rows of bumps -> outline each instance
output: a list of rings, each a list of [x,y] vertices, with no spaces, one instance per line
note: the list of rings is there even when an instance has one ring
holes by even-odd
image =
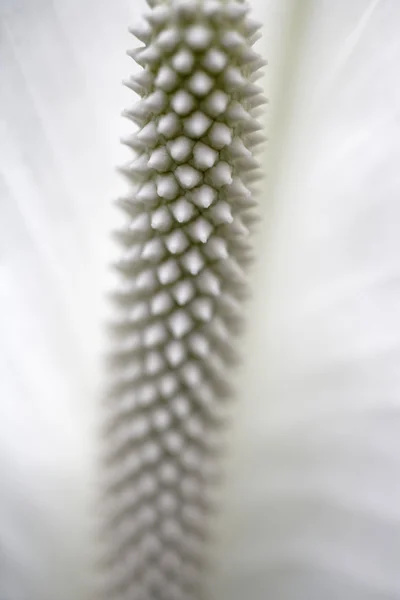
[[[108,546],[105,594],[108,600],[184,600],[202,598],[215,484],[219,477],[220,454],[230,395],[229,368],[237,359],[234,346],[242,324],[243,302],[247,294],[246,270],[252,259],[250,233],[257,216],[253,187],[261,172],[253,151],[264,140],[257,117],[264,101],[261,88],[256,84],[263,62],[251,47],[258,38],[258,26],[248,15],[248,5],[238,1],[152,1],[146,20],[131,32],[145,45],[128,52],[143,69],[125,83],[140,96],[140,100],[124,114],[138,126],[136,132],[123,141],[134,150],[135,158],[121,170],[131,183],[131,192],[118,202],[126,215],[125,225],[117,232],[122,250],[117,266],[120,281],[114,295],[116,317],[112,323],[112,385],[107,402],[106,519]]]

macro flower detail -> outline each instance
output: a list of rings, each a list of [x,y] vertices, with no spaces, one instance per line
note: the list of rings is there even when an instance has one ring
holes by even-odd
[[[106,526],[109,544],[107,577],[107,598],[118,598],[175,600],[201,597],[206,561],[210,516],[214,508],[213,489],[219,478],[223,431],[232,391],[228,371],[236,362],[235,340],[243,325],[243,303],[248,293],[247,271],[252,259],[251,229],[258,218],[254,187],[261,170],[254,153],[264,139],[259,117],[264,98],[257,82],[264,62],[252,48],[259,35],[259,25],[250,20],[248,6],[241,2],[171,1],[153,4],[144,22],[131,31],[145,45],[128,52],[143,69],[125,83],[141,97],[124,115],[136,124],[136,131],[124,140],[136,156],[120,170],[131,184],[129,193],[118,201],[127,219],[117,232],[121,250],[116,266],[119,282],[113,294],[115,317],[112,322],[112,383],[106,407]]]

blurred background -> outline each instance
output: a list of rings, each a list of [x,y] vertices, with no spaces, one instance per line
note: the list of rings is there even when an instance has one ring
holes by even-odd
[[[217,527],[216,569],[210,584],[214,597],[226,600],[255,599],[393,600],[400,597],[400,111],[400,3],[396,0],[252,0],[254,16],[265,24],[258,49],[269,62],[264,83],[270,102],[266,126],[270,140],[264,156],[265,178],[260,199],[262,219],[257,240],[257,262],[252,276],[253,296],[247,335],[243,343],[244,365],[237,379],[238,399],[231,437],[223,509]],[[145,0],[0,0],[0,600],[76,600],[88,597],[91,564],[93,500],[96,487],[95,428],[102,377],[101,356],[104,351],[102,324],[107,307],[104,295],[111,249],[109,234],[115,217],[112,201],[121,185],[113,168],[126,157],[118,141],[126,126],[119,112],[132,101],[132,94],[120,84],[135,68],[124,52],[135,43],[126,29],[145,11]]]

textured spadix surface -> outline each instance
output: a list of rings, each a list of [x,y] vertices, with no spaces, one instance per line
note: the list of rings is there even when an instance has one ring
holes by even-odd
[[[138,102],[124,112],[138,127],[125,141],[136,156],[121,169],[132,185],[119,204],[127,217],[117,234],[122,249],[116,265],[119,276],[113,297],[115,310],[111,325],[111,388],[107,404],[106,431],[106,526],[109,548],[105,577],[107,598],[163,598],[170,600],[200,596],[205,576],[210,513],[214,510],[211,490],[219,476],[223,424],[231,391],[228,368],[236,361],[235,340],[243,322],[243,302],[247,294],[246,270],[251,261],[250,227],[256,219],[253,185],[260,173],[253,151],[264,139],[257,116],[264,99],[261,87],[256,84],[263,62],[252,49],[259,27],[248,15],[249,7],[242,2],[189,1],[173,0],[155,4],[143,22],[131,31],[145,45],[128,52],[143,69],[125,83],[141,96]]]

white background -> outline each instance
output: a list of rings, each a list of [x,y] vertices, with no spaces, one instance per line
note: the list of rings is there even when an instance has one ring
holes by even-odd
[[[263,600],[396,599],[400,594],[400,168],[400,4],[395,0],[285,0],[254,0],[254,14],[264,22],[264,39],[258,48],[270,62],[264,83],[270,99],[269,146],[264,156],[266,177],[260,202],[263,218],[258,241],[258,260],[253,278],[254,298],[244,352],[244,368],[238,379],[237,420],[231,435],[230,470],[218,531],[217,572],[211,583],[216,598]],[[99,366],[103,345],[101,323],[105,309],[106,264],[111,260],[108,236],[115,215],[110,203],[120,185],[113,168],[125,157],[117,139],[125,126],[119,113],[132,97],[119,83],[135,68],[124,52],[134,43],[126,28],[145,10],[143,0],[0,0],[0,600],[65,600],[85,598],[90,564],[90,509],[95,483],[94,471],[96,410],[102,373]]]

